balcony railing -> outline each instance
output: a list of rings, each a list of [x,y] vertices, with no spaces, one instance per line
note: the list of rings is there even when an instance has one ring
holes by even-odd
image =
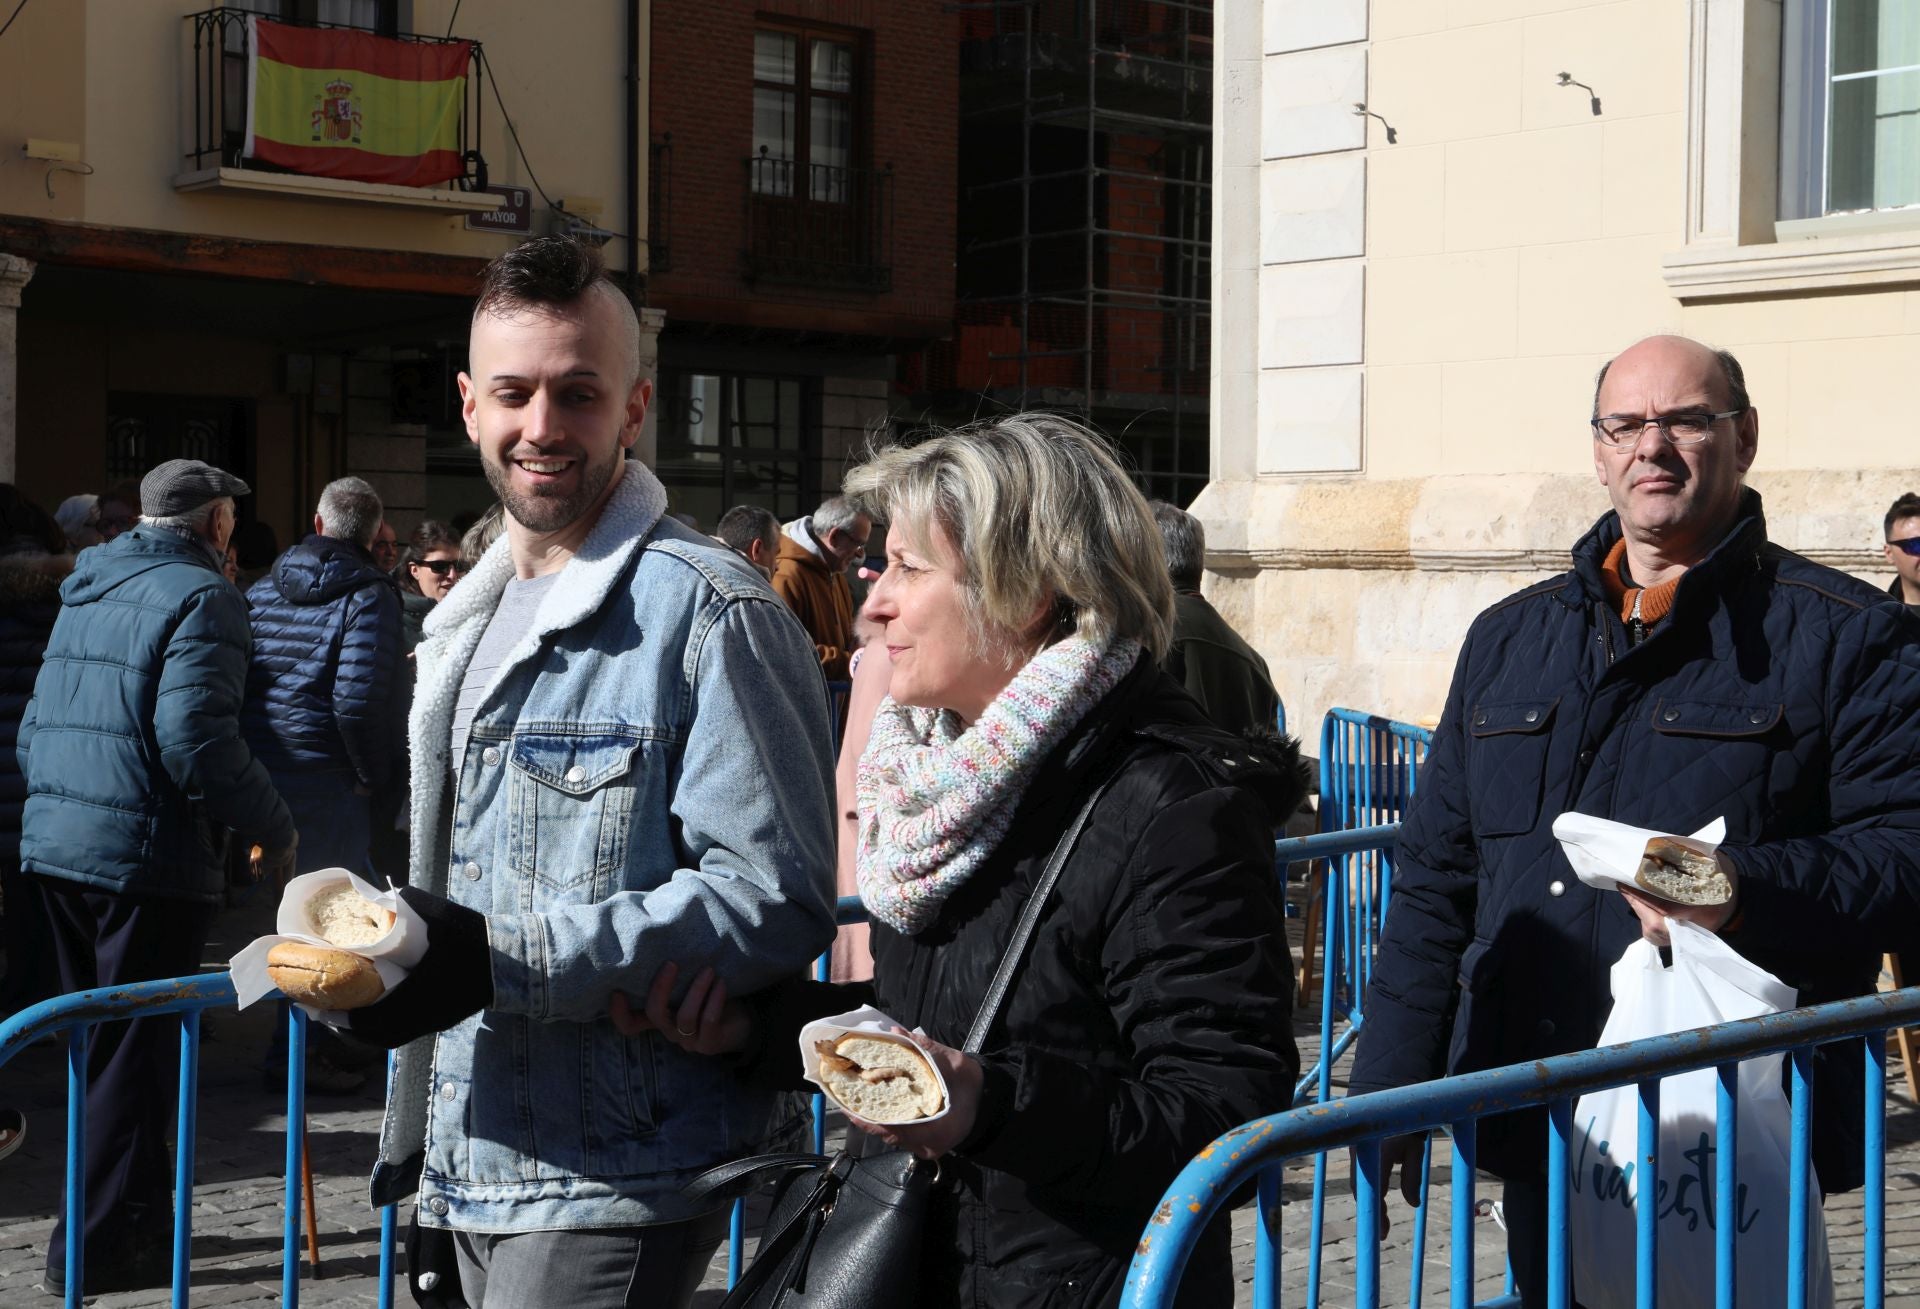
[[[193,91],[192,148],[186,152],[194,168],[235,168],[282,174],[289,171],[266,161],[243,157],[246,131],[248,66],[250,55],[248,18],[264,16],[238,8],[218,7],[186,16],[193,25],[191,80]],[[480,42],[472,42],[457,147],[466,165],[466,174],[447,184],[450,189],[482,190],[488,182],[481,150],[481,103],[484,57]],[[449,44],[460,38],[406,34],[387,38],[426,44]],[[292,26],[343,29],[381,34],[362,26],[319,22],[298,24],[275,18]]]
[[[877,170],[812,164],[771,157],[765,150],[747,162],[747,238],[744,259],[746,280],[883,292],[892,288],[893,180],[891,165]]]

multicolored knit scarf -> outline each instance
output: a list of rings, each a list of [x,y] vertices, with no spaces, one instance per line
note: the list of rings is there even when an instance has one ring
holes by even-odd
[[[915,934],[933,923],[944,901],[986,860],[1004,836],[1019,801],[1040,762],[1134,666],[1142,647],[1125,640],[1102,646],[1073,635],[1039,652],[1014,678],[973,725],[963,730],[952,711],[910,708],[885,698],[878,711],[855,779],[860,841],[855,864],[860,894],[870,914],[906,934]]]

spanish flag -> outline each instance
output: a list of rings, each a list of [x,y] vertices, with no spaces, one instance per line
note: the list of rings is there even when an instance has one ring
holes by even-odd
[[[249,17],[250,49],[245,155],[304,174],[410,186],[429,186],[461,176],[460,123],[471,51],[471,42],[407,42],[349,30],[300,27]]]

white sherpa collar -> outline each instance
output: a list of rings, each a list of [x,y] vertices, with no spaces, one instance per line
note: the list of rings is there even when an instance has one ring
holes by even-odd
[[[468,575],[426,616],[423,641],[416,650],[416,691],[409,725],[412,754],[411,870],[418,886],[444,894],[447,869],[433,865],[434,836],[444,820],[440,811],[449,760],[454,707],[468,665],[514,571],[510,543],[504,532]],[[663,485],[642,463],[629,459],[598,521],[542,601],[533,622],[495,672],[485,693],[538,651],[545,635],[579,624],[598,611],[663,514],[667,500]]]

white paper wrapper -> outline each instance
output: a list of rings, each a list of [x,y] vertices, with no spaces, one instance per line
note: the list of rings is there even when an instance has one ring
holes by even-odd
[[[903,1027],[873,1006],[863,1006],[855,1010],[810,1022],[801,1029],[799,1041],[806,1079],[827,1094],[827,1099],[850,1117],[861,1118],[847,1109],[828,1091],[819,1067],[819,1054],[815,1046],[818,1041],[835,1041],[849,1033],[871,1033],[898,1040]],[[950,1101],[949,1091],[937,1062],[929,1054],[928,1063],[932,1068],[941,1093],[942,1109],[937,1113],[903,1123],[880,1124],[884,1126],[912,1126],[936,1121],[946,1115]]]
[[[1611,891],[1622,885],[1640,889],[1634,877],[1649,839],[1677,835],[1637,827],[1579,813],[1567,812],[1556,817],[1552,829],[1580,881],[1598,890]],[[1719,818],[1686,838],[1712,851],[1726,838],[1725,818]]]
[[[370,902],[393,912],[396,920],[387,933],[376,941],[350,950],[372,961],[387,990],[392,990],[424,953],[427,945],[427,926],[393,889],[382,890],[344,868],[330,868],[300,875],[287,883],[276,915],[277,934],[259,937],[229,960],[240,1008],[244,1008],[276,989],[268,976],[266,958],[273,946],[287,940],[329,948],[341,948],[312,933],[307,906],[318,893],[345,881]],[[301,1005],[312,1017],[327,1022],[339,1022],[340,1014]]]

